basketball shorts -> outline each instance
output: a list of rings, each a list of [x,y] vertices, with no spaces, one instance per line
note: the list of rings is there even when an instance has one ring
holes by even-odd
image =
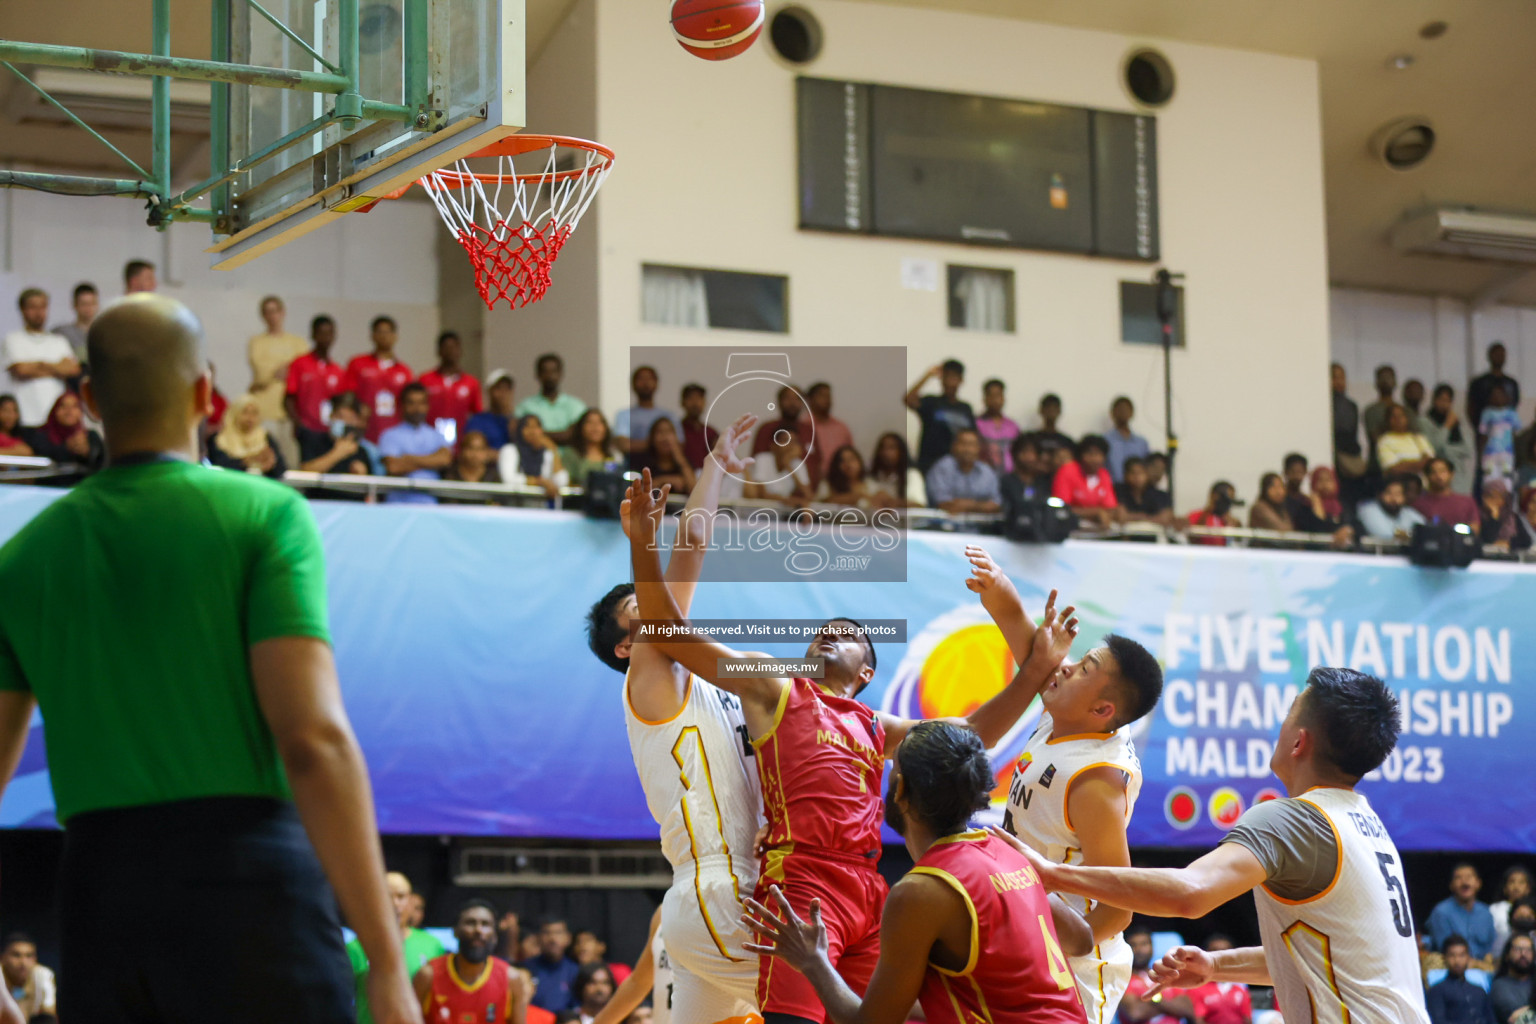
[[[880,920],[888,888],[873,862],[832,851],[770,850],[754,897],[770,910],[778,907],[767,888],[776,883],[798,916],[809,921],[811,900],[819,900],[822,921],[827,933],[829,960],[854,992],[863,996],[878,960]],[[821,1022],[827,1019],[823,1005],[809,981],[775,956],[761,956],[757,984],[758,1001],[762,1014],[784,1014]]]
[[[1086,1013],[1087,1024],[1114,1024],[1118,1007],[1127,989],[1132,973],[1132,952],[1122,935],[1117,935],[1096,946],[1090,954],[1069,960]]]
[[[661,932],[673,974],[670,1024],[711,1024],[756,1014],[757,957],[742,948],[752,937],[740,920],[744,910],[739,899],[750,893],[756,868],[716,856],[701,862],[696,880],[692,862],[677,871],[663,902]]]

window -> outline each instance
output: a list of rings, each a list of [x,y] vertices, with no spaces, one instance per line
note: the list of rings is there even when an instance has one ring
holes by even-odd
[[[948,269],[949,327],[968,330],[1012,333],[1015,329],[1014,272],[1006,269],[951,265]]]
[[[642,322],[687,327],[760,331],[778,333],[788,333],[788,278],[784,276],[647,264],[642,266]]]
[[[1161,325],[1157,312],[1157,286],[1151,283],[1120,281],[1120,302],[1123,343],[1162,346]],[[1176,309],[1173,325],[1174,331],[1173,346],[1185,348],[1185,308],[1183,287],[1175,285]]]

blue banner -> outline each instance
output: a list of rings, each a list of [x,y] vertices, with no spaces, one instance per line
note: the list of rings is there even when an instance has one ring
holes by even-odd
[[[1420,570],[1391,558],[1141,544],[1074,542],[1051,548],[984,540],[1035,612],[1052,586],[1078,607],[1083,629],[1074,657],[1112,630],[1140,640],[1164,659],[1167,682],[1161,706],[1134,728],[1146,778],[1129,832],[1133,845],[1209,847],[1251,803],[1279,794],[1267,765],[1280,722],[1311,666],[1343,664],[1382,675],[1403,698],[1405,727],[1399,748],[1363,786],[1401,849],[1528,850],[1536,847],[1536,822],[1524,780],[1536,726],[1536,633],[1519,625],[1536,605],[1536,570],[1489,562],[1465,571]],[[621,708],[621,676],[599,663],[586,648],[582,621],[590,603],[629,574],[628,545],[615,523],[535,510],[377,506],[316,502],[329,564],[332,627],[346,702],[372,772],[381,828],[393,833],[629,839],[656,837],[629,755]],[[879,675],[863,696],[875,706],[912,717],[963,714],[998,690],[1012,673],[1007,647],[965,585],[967,535],[914,533],[909,536],[907,583],[702,584],[693,609],[698,617],[905,619],[908,642],[881,647]],[[39,723],[0,808],[0,825],[38,827],[54,824]],[[0,487],[0,542],[57,495],[28,487]],[[1032,710],[994,752],[998,801],[1038,710]],[[780,644],[773,654],[803,653]]]

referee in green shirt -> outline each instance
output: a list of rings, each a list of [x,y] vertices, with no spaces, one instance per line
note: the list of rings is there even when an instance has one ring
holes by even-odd
[[[387,892],[366,768],[343,707],[328,635],[323,557],[317,527],[303,498],[279,483],[197,464],[197,429],[210,407],[212,389],[201,324],[180,302],[138,293],[110,305],[89,329],[85,401],[104,423],[109,466],[54,502],[0,549],[0,593],[12,595],[0,620],[0,784],[8,782],[21,755],[34,706],[41,708],[53,793],[66,838],[60,881],[64,1017],[93,1024],[274,1024],[337,1024],[354,1020],[350,974],[335,903],[358,934],[371,964],[368,998],[379,1024],[416,1024],[422,1018],[403,965],[399,928]]]

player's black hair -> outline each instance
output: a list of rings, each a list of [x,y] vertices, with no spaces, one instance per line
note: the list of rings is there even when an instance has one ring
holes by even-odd
[[[1396,746],[1401,725],[1399,700],[1380,678],[1346,668],[1319,667],[1312,670],[1303,693],[1303,724],[1320,739],[1321,756],[1348,777],[1358,779],[1379,767]]]
[[[407,396],[414,393],[419,393],[430,396],[430,394],[426,386],[418,381],[413,381],[403,386],[400,391],[398,396],[402,406]]]
[[[27,933],[19,931],[14,931],[7,934],[2,942],[0,942],[0,952],[7,951],[13,946],[19,943],[27,943],[36,946],[35,940]]]
[[[381,314],[374,317],[370,324],[370,331],[377,329],[382,324],[388,324],[391,328],[398,329],[398,325],[392,316]]]
[[[491,914],[493,921],[499,918],[498,911],[490,901],[482,898],[471,898],[460,905],[455,916],[456,921],[466,912],[472,909],[484,909]]]
[[[875,670],[877,666],[877,656],[875,648],[864,626],[858,621],[846,616],[838,616],[826,621],[830,623],[835,622],[845,622],[850,624],[858,630],[858,634],[864,641],[867,654],[866,661],[871,670]]]
[[[1159,701],[1163,686],[1163,670],[1153,653],[1138,642],[1117,634],[1108,634],[1103,641],[1116,662],[1115,700],[1116,712],[1112,727],[1116,729],[1140,719],[1151,712]]]
[[[310,326],[311,335],[323,325],[328,325],[335,326],[335,322],[333,318],[326,314],[321,314],[312,318]]]
[[[706,389],[700,384],[696,382],[689,382],[682,387],[680,394],[681,398],[686,399],[691,393],[697,393],[702,396],[707,394]]]
[[[450,338],[462,341],[457,331],[449,330],[444,330],[438,337],[436,343],[437,350],[440,352],[445,342]]]
[[[627,659],[618,657],[614,652],[615,646],[628,635],[615,619],[615,610],[625,598],[635,593],[634,583],[625,582],[617,585],[591,606],[586,617],[586,628],[588,644],[594,655],[607,666],[623,674],[629,668]]]
[[[940,837],[964,831],[973,814],[989,806],[994,781],[984,743],[973,731],[940,721],[924,721],[915,726],[898,747],[895,757],[898,770],[904,780],[909,816],[920,821]]]
[[[1283,469],[1288,472],[1293,465],[1300,464],[1304,469],[1308,467],[1309,461],[1305,455],[1297,452],[1288,453],[1284,458],[1283,463]]]
[[[1441,953],[1448,953],[1453,946],[1459,946],[1470,951],[1469,943],[1464,937],[1458,934],[1452,934],[1446,938],[1441,947]]]
[[[1084,436],[1076,443],[1075,455],[1079,460],[1088,450],[1097,450],[1107,459],[1109,448],[1106,439],[1100,435],[1090,434]]]
[[[965,369],[964,364],[957,359],[952,358],[945,361],[941,367],[941,371],[946,374],[951,373],[957,373],[963,376]]]

